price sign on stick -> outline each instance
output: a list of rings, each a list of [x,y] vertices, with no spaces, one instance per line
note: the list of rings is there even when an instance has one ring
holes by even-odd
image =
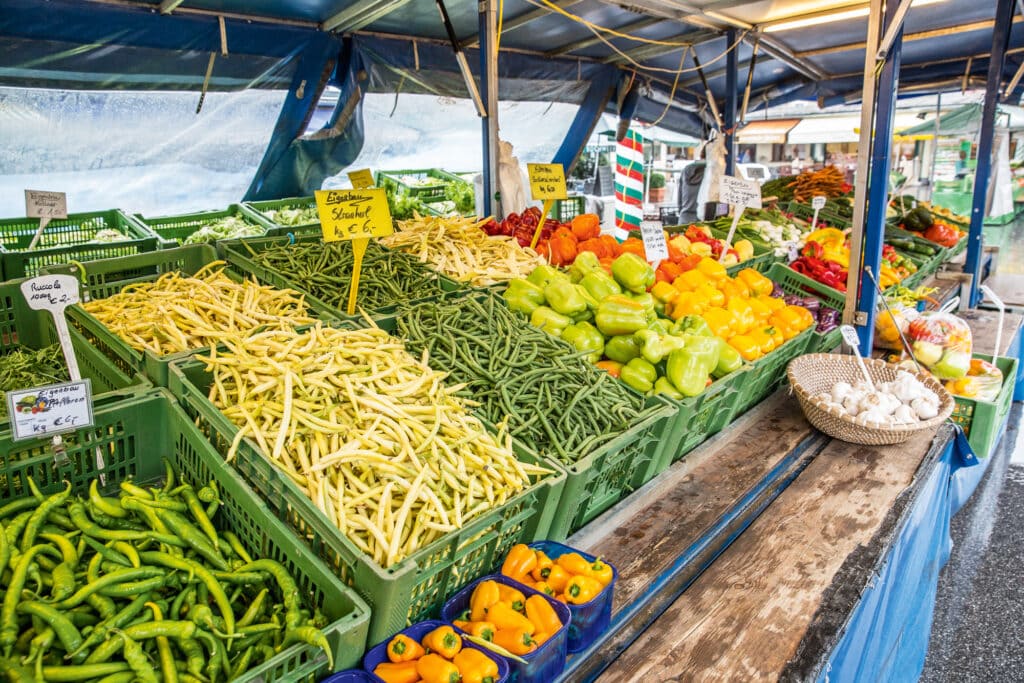
[[[815,231],[819,212],[825,205],[827,200],[825,196],[813,196],[812,202],[813,214],[811,226],[811,230]]]
[[[528,164],[528,173],[531,190],[531,195],[534,200],[542,200],[544,203],[541,217],[531,243],[531,248],[536,248],[545,220],[550,212],[555,200],[562,200],[567,198],[567,193],[564,168],[561,164]]]
[[[30,244],[29,249],[35,248],[45,228],[53,218],[67,219],[67,208],[66,193],[58,192],[31,190],[25,190],[26,217],[40,219],[40,225]]]
[[[67,365],[71,379],[80,380],[80,373],[74,353],[64,312],[66,308],[79,302],[79,284],[77,279],[70,275],[48,275],[33,278],[22,283],[20,289],[30,308],[34,310],[45,310],[51,314],[58,337]]]
[[[372,172],[368,169],[361,169],[352,171],[347,174],[353,188],[358,189],[370,188],[374,186],[374,180]]]
[[[756,181],[749,181],[733,176],[721,176],[719,190],[719,201],[734,206],[734,213],[733,220],[719,259],[723,261],[730,247],[742,213],[746,207],[762,209],[762,200],[760,186]]]
[[[668,251],[662,221],[642,221],[639,226],[647,260],[653,263],[656,270],[661,261],[668,259]]]
[[[393,233],[393,223],[387,203],[385,190],[372,188],[348,190],[321,190],[314,192],[325,242],[349,240],[353,241],[353,273],[347,309],[348,315],[354,315],[362,261],[370,238],[386,236]]]
[[[32,439],[81,429],[93,425],[93,410],[90,379],[86,379],[67,383],[9,391],[6,396],[14,440]]]

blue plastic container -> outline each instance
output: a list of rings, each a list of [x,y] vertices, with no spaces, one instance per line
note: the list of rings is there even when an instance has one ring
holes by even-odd
[[[418,642],[431,631],[442,626],[451,626],[447,621],[427,620],[412,625],[399,632]],[[466,640],[463,640],[463,648],[475,649],[484,653],[498,665],[499,676],[498,683],[510,683],[515,678],[510,678],[510,669],[508,660],[497,655]],[[385,641],[377,644],[366,653],[363,660],[364,669],[368,672],[372,672],[377,665],[388,661],[386,649],[387,645],[394,636]],[[377,682],[382,680],[371,674],[370,680]]]
[[[585,649],[610,626],[614,587],[618,577],[617,570],[613,565],[613,581],[605,587],[598,596],[586,603],[579,605],[568,605],[571,616],[568,638],[568,653],[576,653]],[[593,563],[598,557],[553,541],[539,541],[529,544],[530,548],[541,551],[551,559],[555,560],[562,555],[575,552]]]
[[[476,585],[485,580],[491,580],[518,589],[528,597],[532,595],[540,595],[550,602],[564,626],[535,651],[522,656],[526,663],[498,657],[506,662],[510,669],[509,683],[548,683],[555,680],[564,670],[568,653],[568,625],[571,619],[571,614],[567,606],[531,588],[502,575],[490,575],[481,578],[464,587],[445,603],[442,609],[442,619],[451,622],[458,619],[460,614],[469,609],[470,599]]]
[[[335,673],[321,680],[320,683],[379,683],[380,679],[362,670],[347,670],[341,672]]]

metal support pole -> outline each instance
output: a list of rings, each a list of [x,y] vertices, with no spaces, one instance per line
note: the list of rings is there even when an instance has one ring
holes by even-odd
[[[965,267],[965,272],[972,274],[970,301],[972,307],[980,303],[979,280],[982,268],[983,243],[982,239],[983,225],[987,206],[988,186],[990,177],[996,109],[1005,57],[1010,37],[1015,0],[998,0],[997,4],[992,46],[989,62],[975,176],[972,210]]]
[[[738,64],[737,33],[734,28],[726,32],[726,44],[732,47],[727,55],[726,74],[726,96],[725,101],[724,124],[726,151],[726,175],[732,175],[736,174],[735,153],[735,143],[738,84]]]
[[[497,43],[497,0],[480,0],[478,6],[481,89],[486,117],[481,118],[483,167],[483,215],[494,215],[499,221],[504,215],[497,192],[498,144],[498,78],[497,63],[498,57],[495,47]]]
[[[936,105],[934,135],[932,147],[931,166],[929,177],[930,181],[929,188],[929,201],[934,196],[935,178],[935,174],[937,163],[937,156],[939,148],[939,141],[941,129],[941,92],[936,95]]]
[[[891,1],[886,3],[884,15],[874,13],[876,3],[872,2],[870,23],[878,25],[873,32],[869,26],[869,39],[882,40],[878,37],[883,29],[892,39],[880,71],[866,59],[865,66],[878,74],[873,128],[861,129],[861,137],[867,135],[871,141],[871,163],[868,178],[858,178],[858,185],[865,185],[866,194],[858,193],[867,203],[860,249],[851,249],[850,267],[857,270],[857,283],[847,293],[848,313],[851,296],[857,301],[852,311],[862,349],[870,350],[872,346],[877,295],[871,280],[866,274],[868,269],[879,279],[884,235],[886,211],[888,205],[892,139],[902,44],[902,27],[896,24],[902,20],[901,4]],[[879,45],[869,45],[868,55],[877,56]],[[859,208],[863,216],[866,208]]]

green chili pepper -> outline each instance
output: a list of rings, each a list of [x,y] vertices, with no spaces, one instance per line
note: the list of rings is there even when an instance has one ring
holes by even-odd
[[[81,644],[83,640],[81,634],[68,617],[56,608],[50,605],[34,601],[21,601],[17,607],[17,612],[39,618],[53,630],[67,652],[75,651]],[[78,658],[77,662],[82,661]]]
[[[218,582],[206,568],[193,561],[175,557],[167,553],[161,552],[148,551],[141,554],[141,559],[147,563],[188,572],[195,575],[207,589],[220,609],[225,622],[225,630],[231,636],[234,632],[235,626],[233,612],[226,595]],[[292,599],[298,601],[298,593],[297,588]],[[289,599],[287,593],[284,597],[286,601]]]

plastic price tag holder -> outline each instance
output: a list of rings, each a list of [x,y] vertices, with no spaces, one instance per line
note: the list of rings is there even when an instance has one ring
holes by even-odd
[[[724,261],[726,255],[731,246],[740,219],[745,208],[762,208],[762,200],[760,186],[756,181],[749,181],[733,176],[721,176],[719,186],[719,202],[733,206],[733,220],[718,261]]]
[[[531,248],[536,248],[542,229],[555,200],[563,200],[568,198],[563,164],[527,164],[532,199],[544,201],[542,214],[531,243]]]
[[[377,188],[364,188],[349,190],[317,190],[315,196],[324,242],[343,241],[353,241],[353,269],[347,310],[348,315],[355,315],[362,261],[370,239],[390,235],[394,230],[385,190]]]
[[[813,232],[816,228],[819,212],[825,205],[827,200],[825,196],[818,195],[812,198],[812,207],[814,211],[811,224],[811,229]]]

